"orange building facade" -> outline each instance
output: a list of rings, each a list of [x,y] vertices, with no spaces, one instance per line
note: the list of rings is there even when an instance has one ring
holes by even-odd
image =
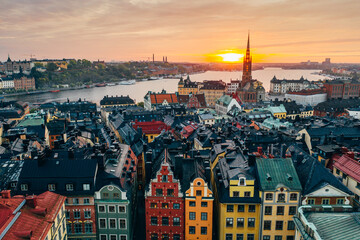
[[[190,184],[190,188],[186,191],[185,202],[185,240],[193,240],[197,239],[204,240],[211,240],[213,232],[213,192],[209,188],[207,183],[203,179],[198,177],[193,180]]]

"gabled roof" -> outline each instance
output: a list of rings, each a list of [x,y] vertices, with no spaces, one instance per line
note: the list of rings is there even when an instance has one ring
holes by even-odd
[[[360,182],[360,163],[346,155],[344,155],[339,158],[340,159],[335,160],[334,167],[335,167],[341,171],[357,181],[358,182]]]
[[[301,184],[296,171],[293,164],[292,160],[289,158],[276,158],[270,159],[260,158],[256,160],[256,162],[260,184],[260,188],[264,191],[274,191],[280,187],[286,187],[290,189],[290,191],[301,191],[302,189]]]
[[[150,97],[151,104],[162,104],[165,100],[170,104],[174,103],[178,103],[178,99],[176,94],[175,93],[171,94],[161,93],[152,93],[151,92]]]

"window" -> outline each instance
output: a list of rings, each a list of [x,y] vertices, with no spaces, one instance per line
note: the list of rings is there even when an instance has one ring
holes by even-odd
[[[164,226],[168,226],[169,224],[169,218],[167,217],[162,217],[162,225]]]
[[[276,224],[275,229],[278,230],[283,230],[283,221],[276,221]]]
[[[68,211],[65,212],[66,218],[67,219],[71,218],[70,217],[70,212]]]
[[[116,229],[116,219],[109,219],[109,228],[112,229]]]
[[[278,202],[285,202],[285,194],[281,194],[283,193],[279,194],[278,195]]]
[[[244,210],[245,206],[243,205],[238,205],[238,212],[244,212]]]
[[[82,233],[82,225],[80,224],[74,224],[74,232],[77,233]]]
[[[158,240],[158,235],[156,233],[152,233],[151,236],[151,240]]]
[[[315,199],[308,199],[307,202],[308,205],[314,205],[315,203]]]
[[[237,218],[237,227],[244,227],[244,218]]]
[[[275,236],[275,240],[282,240],[282,236]]]
[[[233,191],[233,197],[239,197],[239,191]]]
[[[265,215],[272,215],[272,206],[265,206]]]
[[[51,191],[55,191],[56,190],[55,185],[56,184],[48,184],[48,190]]]
[[[157,204],[155,203],[150,203],[150,208],[157,208]]]
[[[88,198],[84,198],[83,202],[84,200],[84,204],[90,204],[90,199]]]
[[[289,215],[295,215],[296,213],[296,211],[297,207],[295,206],[290,206],[289,209]]]
[[[76,219],[80,219],[81,215],[80,211],[74,211],[74,218]]]
[[[247,234],[247,240],[254,240],[254,234]]]
[[[173,226],[180,226],[180,218],[178,217],[174,217],[173,220]]]
[[[174,203],[173,206],[174,209],[180,209],[180,204],[176,203]]]
[[[119,228],[122,229],[126,229],[127,228],[126,223],[126,219],[120,218],[119,221]]]
[[[79,203],[79,199],[78,198],[74,198],[73,200],[73,204],[76,205],[80,204]]]
[[[110,240],[117,240],[117,235],[111,234],[110,236]]]
[[[98,207],[98,211],[102,213],[106,212],[105,211],[105,206],[103,205],[99,205]]]
[[[226,218],[226,227],[233,227],[233,218]]]
[[[113,197],[116,198],[120,198],[120,194],[118,193],[113,193]]]
[[[195,207],[196,206],[196,202],[194,201],[190,201],[189,204],[190,207]]]
[[[236,234],[236,240],[244,240],[244,235],[242,234]]]
[[[250,197],[251,196],[251,192],[249,191],[245,191],[244,193],[244,197]]]
[[[266,193],[265,197],[267,201],[268,200],[273,200],[273,194],[271,193]]]
[[[248,218],[248,227],[255,227],[255,218]]]
[[[293,221],[288,221],[288,225],[287,230],[295,230],[295,225]]]
[[[157,217],[151,217],[151,225],[157,225],[158,224]]]
[[[167,189],[167,196],[174,196],[174,189]]]
[[[126,211],[126,210],[125,206],[119,206],[118,210],[119,208],[119,213],[125,213]]]
[[[201,235],[207,235],[207,227],[201,227]]]
[[[106,199],[107,198],[109,198],[109,194],[108,193],[104,193],[103,192],[102,197]]]
[[[207,212],[201,212],[201,220],[205,220],[205,222],[208,218],[207,217]]]
[[[89,210],[85,210],[84,213],[84,218],[91,218],[91,211]]]
[[[68,234],[72,233],[72,228],[71,224],[66,224],[67,232]]]
[[[85,223],[85,233],[92,233],[93,231],[93,227],[92,223]]]
[[[163,190],[161,189],[156,189],[156,196],[162,196],[163,194]]]
[[[73,185],[74,184],[66,184],[66,191],[73,191],[74,190]]]
[[[233,240],[233,234],[226,234],[225,236],[225,240]]]
[[[329,205],[329,199],[322,199],[322,205]]]
[[[193,226],[189,226],[189,234],[195,234],[195,227]]]
[[[167,209],[169,208],[169,204],[167,203],[162,203],[162,208]]]
[[[270,236],[268,235],[264,235],[263,238],[263,240],[270,240]]]
[[[207,202],[201,202],[201,207],[207,207],[208,206]]]
[[[294,240],[294,236],[288,236],[287,235],[286,240]]]
[[[246,181],[245,180],[247,179],[243,178],[239,178],[239,186],[245,186],[246,185]]]
[[[116,206],[111,205],[109,206],[108,207],[108,212],[111,213],[115,213],[116,212],[115,207]]]
[[[298,197],[298,194],[296,193],[291,193],[290,196],[290,200],[292,201],[296,201]]]
[[[234,210],[234,206],[232,205],[227,205],[227,212],[233,212]]]
[[[336,204],[341,205],[345,204],[344,203],[344,199],[343,199],[340,198],[336,200]]]
[[[248,208],[248,212],[255,212],[255,210],[256,206],[254,205],[249,205]]]
[[[107,240],[107,235],[101,234],[100,236],[100,240]]]
[[[284,206],[277,206],[277,215],[284,215]]]
[[[168,180],[167,176],[168,177],[169,176],[165,175],[162,175],[162,182],[167,182]]]
[[[264,230],[271,230],[271,221],[267,220],[265,221],[264,222]]]
[[[196,190],[196,196],[202,196],[202,191],[200,190]]]
[[[173,239],[176,240],[180,240],[180,235],[178,234],[174,234]]]
[[[83,190],[86,191],[90,190],[90,184],[83,184]]]
[[[189,220],[196,220],[196,213],[194,212],[189,212]]]

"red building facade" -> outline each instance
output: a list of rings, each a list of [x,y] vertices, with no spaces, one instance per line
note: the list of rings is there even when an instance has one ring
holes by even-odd
[[[335,80],[324,83],[324,86],[326,90],[328,99],[346,99],[358,97],[360,96],[360,82],[355,81],[347,82],[338,80]]]
[[[36,89],[35,84],[35,79],[33,78],[22,77],[19,79],[14,79],[14,89],[17,90],[23,89],[24,90],[34,90]]]
[[[168,239],[179,240],[184,238],[184,202],[183,195],[180,191],[180,181],[174,178],[173,172],[171,171],[170,166],[164,159],[159,169],[157,172],[155,178],[151,179],[149,188],[146,192],[145,198],[146,220],[146,240]],[[165,160],[166,158],[166,152],[165,154]]]

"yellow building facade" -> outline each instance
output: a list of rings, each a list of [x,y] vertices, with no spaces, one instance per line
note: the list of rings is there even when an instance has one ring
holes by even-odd
[[[185,198],[185,240],[211,240],[213,232],[213,192],[209,188],[207,183],[202,178],[198,177],[193,180],[190,184],[190,188],[186,191]]]

